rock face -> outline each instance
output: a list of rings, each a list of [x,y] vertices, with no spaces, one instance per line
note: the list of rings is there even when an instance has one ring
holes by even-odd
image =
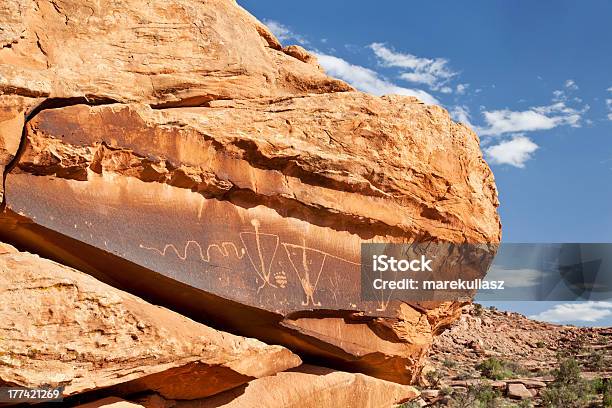
[[[0,8],[3,29],[0,35],[0,89],[5,93],[29,97],[62,98],[87,97],[91,100],[108,100],[129,101],[166,106],[201,105],[216,99],[242,99],[351,90],[347,84],[327,76],[313,64],[304,63],[293,48],[285,51],[267,28],[231,0],[152,2],[143,0],[115,1],[103,0],[94,4],[80,0],[35,1],[31,0],[6,0]]]
[[[35,100],[15,95],[4,95],[0,90],[0,174],[4,175],[9,164],[13,162],[21,143],[27,112],[30,109],[37,103]],[[4,177],[0,177],[0,204],[4,199]],[[0,82],[2,78],[0,74]]]
[[[109,397],[97,401],[80,405],[76,408],[138,408],[143,406],[141,405],[126,401],[116,397]]]
[[[206,399],[195,401],[163,401],[157,397],[148,398],[139,403],[146,407],[171,408],[277,408],[298,407],[311,408],[341,406],[348,406],[357,408],[382,407],[390,407],[418,397],[419,393],[415,388],[369,377],[364,375],[341,372],[314,366],[304,365],[296,369],[253,381],[246,385]]]
[[[19,245],[222,328],[287,346],[333,365],[405,384],[415,380],[432,339],[461,314],[458,303],[405,304],[360,300],[360,243],[365,242],[404,242],[435,241],[496,244],[500,238],[497,195],[492,175],[482,157],[477,136],[464,126],[453,122],[446,111],[409,97],[375,97],[360,93],[341,81],[326,76],[309,53],[297,46],[283,47],[264,26],[230,0],[146,2],[142,0],[85,2],[81,0],[10,0],[0,7],[0,90],[5,108],[0,115],[0,168],[5,168],[5,208],[0,221],[0,238]]]
[[[239,337],[209,328],[168,310],[151,305],[136,297],[108,286],[85,274],[31,254],[20,252],[4,245],[0,250],[0,358],[0,384],[36,388],[44,385],[65,386],[65,396],[86,391],[115,386],[115,391],[123,394],[152,389],[166,398],[181,399],[201,398],[236,387],[257,378],[298,366],[301,359],[282,346],[269,346],[257,340]]]

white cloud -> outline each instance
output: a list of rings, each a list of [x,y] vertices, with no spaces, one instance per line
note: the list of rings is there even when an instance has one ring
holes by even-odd
[[[346,81],[359,90],[376,95],[395,94],[417,97],[426,104],[439,104],[438,100],[430,94],[422,90],[409,88],[401,87],[391,82],[384,78],[375,71],[361,66],[351,64],[344,59],[330,55],[321,53],[316,50],[309,50],[318,57],[319,63],[325,70],[330,75]],[[266,24],[272,33],[281,41],[294,40],[303,45],[308,45],[309,41],[302,36],[292,31],[290,28],[279,22],[274,20],[263,20],[264,24]],[[328,39],[322,39],[321,42],[326,43]]]
[[[600,302],[590,301],[588,302],[565,303],[556,305],[550,309],[535,315],[529,316],[532,319],[551,322],[564,322],[579,321],[594,322],[607,317],[612,316],[612,302]]]
[[[469,86],[469,84],[458,84],[456,88],[457,95],[458,94],[464,94]]]
[[[351,64],[343,59],[334,56],[318,53],[316,53],[320,64],[328,74],[343,80],[349,83],[359,90],[376,95],[394,94],[415,96],[425,103],[430,104],[439,104],[436,98],[422,90],[406,88],[398,86],[381,77],[378,73],[370,69],[360,66]]]
[[[496,145],[491,146],[484,149],[486,157],[491,164],[506,164],[517,167],[522,168],[525,166],[525,162],[531,158],[533,153],[538,149],[538,145],[528,138],[521,134],[514,135],[512,139],[503,141]]]
[[[450,110],[450,114],[452,118],[456,121],[464,124],[470,127],[470,128],[474,128],[471,122],[471,118],[468,106],[462,105],[456,105]]]
[[[276,37],[279,41],[283,42],[291,39],[294,40],[300,44],[308,44],[309,42],[302,36],[294,32],[286,26],[279,22],[274,20],[266,20],[268,19],[262,21]]]
[[[506,288],[527,288],[539,285],[542,281],[545,274],[544,272],[536,269],[508,269],[494,265],[487,273],[487,279],[490,280],[500,279],[504,280]]]
[[[568,106],[563,102],[556,102],[547,106],[533,107],[524,111],[513,111],[506,109],[482,112],[487,126],[479,129],[480,135],[499,135],[507,133],[525,132],[529,131],[546,130],[564,125],[568,125],[574,127],[580,127],[580,123],[581,115],[589,109],[588,105],[580,110]]]
[[[561,90],[556,90],[554,91],[553,92],[553,100],[554,102],[558,102],[567,100],[567,98],[565,92]]]
[[[269,29],[277,38],[278,40],[283,41],[287,40],[293,37],[293,33],[289,29],[289,28],[279,22],[272,20],[263,20],[263,22]]]
[[[577,85],[574,80],[569,79],[567,80],[566,80],[564,84],[565,88],[572,90],[578,90],[579,88]]]
[[[442,88],[456,73],[451,70],[448,66],[448,60],[441,58],[437,58],[433,59],[418,57],[414,55],[396,52],[381,43],[373,43],[368,46],[372,49],[382,65],[388,67],[395,67],[410,70],[400,74],[400,78],[410,82],[425,84],[436,90]]]
[[[438,90],[440,91],[440,92],[445,94],[449,94],[452,93],[452,88],[448,86],[444,86]]]
[[[606,106],[608,110],[608,112],[607,116],[608,120],[612,120],[612,99],[606,99],[605,102],[606,102]],[[612,93],[612,87],[608,87],[607,91]]]

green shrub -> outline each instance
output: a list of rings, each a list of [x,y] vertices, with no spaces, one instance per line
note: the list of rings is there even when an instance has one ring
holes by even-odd
[[[501,394],[488,385],[479,384],[479,385],[470,386],[468,389],[468,393],[472,393],[478,403],[478,405],[484,408],[490,408],[497,407]]]
[[[536,347],[539,348],[544,348],[546,347],[546,343],[543,341],[539,341],[536,343]]]
[[[603,406],[606,408],[612,408],[612,382],[608,381],[603,393]]]
[[[606,361],[604,353],[600,351],[593,351],[587,358],[586,364],[588,368],[594,371],[598,371],[602,370],[606,368]]]
[[[561,361],[558,369],[552,371],[555,378],[554,383],[567,384],[576,384],[582,382],[581,373],[581,369],[579,363],[575,359],[571,358],[566,358]]]
[[[501,398],[501,394],[488,385],[480,383],[481,384],[472,385],[468,387],[467,391],[454,391],[449,399],[448,406],[455,408],[495,408],[500,406]]]
[[[396,406],[396,408],[421,408],[421,406],[415,401],[409,401],[407,402],[406,402]]]
[[[476,369],[480,371],[482,375],[489,379],[496,380],[500,380],[508,378],[515,376],[515,371],[520,370],[518,364],[501,360],[494,358],[489,358],[476,365]]]
[[[591,381],[591,387],[593,391],[594,392],[598,394],[603,394],[606,386],[606,381],[601,378],[597,378]]]
[[[560,361],[559,368],[552,371],[555,379],[541,394],[543,406],[554,408],[577,408],[587,406],[593,397],[592,392],[592,384],[582,379],[579,362],[572,358],[567,358]]]
[[[519,402],[517,406],[519,408],[532,408],[533,406],[531,400],[527,399]]]
[[[558,385],[551,386],[544,390],[541,395],[542,399],[542,404],[544,407],[557,408],[581,408],[586,406],[591,399],[591,396],[588,390],[575,385],[560,384]]]
[[[604,379],[598,378],[600,379],[594,379],[592,383],[593,391],[598,394],[602,394],[602,403],[603,407],[612,408],[612,381],[609,379]]]
[[[440,383],[443,378],[444,377],[442,373],[436,370],[437,371],[430,371],[426,373],[425,377],[430,386],[435,387],[437,387]]]
[[[443,364],[444,367],[449,368],[454,368],[457,364],[458,363],[454,360],[448,359],[444,359]]]

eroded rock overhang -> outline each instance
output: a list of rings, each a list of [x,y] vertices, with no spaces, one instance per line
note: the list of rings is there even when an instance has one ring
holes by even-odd
[[[324,75],[307,53],[283,48],[267,29],[231,1],[206,6],[194,1],[188,10],[111,4],[106,2],[87,11],[73,1],[43,2],[12,0],[1,41],[11,45],[0,49],[0,104],[0,162],[6,183],[0,238],[82,270],[141,295],[236,332],[291,346],[317,358],[400,382],[413,381],[432,336],[458,317],[458,304],[403,304],[389,311],[376,302],[359,301],[359,244],[365,241],[400,242],[427,241],[498,243],[500,234],[496,192],[492,174],[482,158],[476,134],[451,120],[445,110],[407,97],[378,98],[355,92],[347,84]],[[174,30],[160,31],[158,21],[167,21]],[[95,55],[88,52],[92,43],[98,44]]]

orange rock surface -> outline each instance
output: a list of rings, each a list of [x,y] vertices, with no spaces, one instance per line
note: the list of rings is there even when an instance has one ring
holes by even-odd
[[[169,310],[152,305],[134,296],[106,285],[85,274],[34,255],[22,252],[4,244],[0,249],[0,379],[0,384],[33,388],[47,386],[65,386],[64,396],[120,385],[115,391],[123,394],[145,390],[154,390],[165,398],[194,399],[209,396],[235,387],[257,378],[298,366],[301,362],[300,358],[281,346],[269,346],[257,340],[231,335],[195,322]]]

